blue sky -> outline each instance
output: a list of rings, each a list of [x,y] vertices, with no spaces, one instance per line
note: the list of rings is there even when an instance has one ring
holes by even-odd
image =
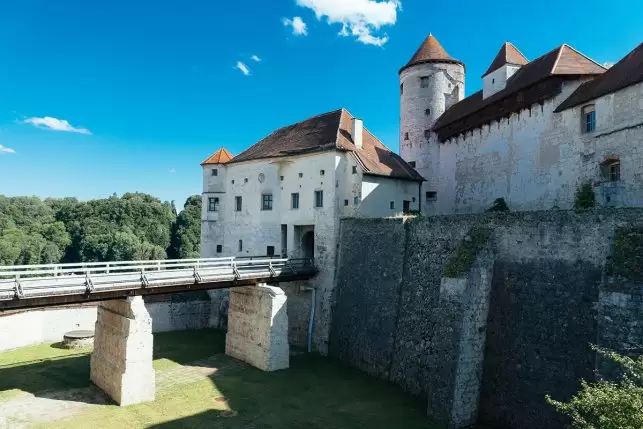
[[[399,89],[397,72],[431,31],[451,55],[467,64],[466,94],[480,89],[481,76],[504,41],[511,41],[531,60],[565,42],[599,62],[615,62],[643,40],[643,2],[636,0],[579,0],[527,2],[486,2],[466,0],[454,3],[419,0],[235,0],[113,0],[101,2],[82,0],[0,0],[0,195],[74,196],[85,199],[138,190],[181,205],[188,195],[201,193],[201,161],[223,145],[235,155],[273,130],[310,116],[343,107],[364,119],[366,125],[394,151],[398,148]]]

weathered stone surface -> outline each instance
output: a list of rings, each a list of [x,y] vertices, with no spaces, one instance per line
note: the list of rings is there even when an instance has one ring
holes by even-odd
[[[95,329],[94,350],[91,357],[91,367],[90,374],[91,380],[121,406],[153,401],[155,397],[155,374],[152,366],[153,348],[152,321],[141,297],[136,297],[123,300],[105,301],[98,306],[98,316]]]
[[[285,293],[280,288],[261,284],[256,286],[231,289],[229,295],[228,324],[228,330],[226,338],[226,354],[235,358],[239,359],[265,371],[273,371],[289,368],[288,319],[286,308],[287,299]]]

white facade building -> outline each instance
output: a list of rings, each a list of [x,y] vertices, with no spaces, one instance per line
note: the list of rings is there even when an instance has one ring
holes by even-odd
[[[441,214],[479,212],[488,209],[497,198],[504,198],[512,210],[568,209],[573,207],[576,190],[583,183],[592,183],[599,204],[617,206],[643,206],[643,43],[608,70],[567,45],[563,45],[530,62],[510,43],[504,44],[483,77],[482,90],[463,99],[464,64],[448,55],[433,36],[429,36],[409,62],[400,71],[401,95],[400,154],[427,179],[423,191],[422,211],[426,214]]]
[[[203,162],[202,257],[232,256],[262,256],[313,257],[321,273],[306,285],[314,287],[320,292],[316,341],[317,349],[324,351],[328,333],[328,320],[330,313],[330,293],[332,289],[340,218],[346,216],[382,217],[420,210],[420,188],[423,178],[399,156],[388,149],[365,128],[361,120],[355,118],[343,108],[278,130],[234,158],[223,148]],[[305,339],[304,331],[308,322],[307,297],[296,302],[301,290],[285,286],[292,304],[288,306],[292,342],[301,344]]]

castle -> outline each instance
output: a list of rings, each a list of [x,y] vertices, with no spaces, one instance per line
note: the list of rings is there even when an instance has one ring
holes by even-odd
[[[522,211],[572,208],[576,191],[582,183],[592,183],[599,204],[603,206],[643,206],[643,43],[611,68],[606,68],[565,44],[531,61],[509,42],[503,45],[483,76],[483,89],[465,98],[465,64],[449,55],[434,36],[430,35],[400,72],[400,155],[426,179],[422,187],[422,212],[429,215],[485,211],[496,198],[504,198],[512,210]]]

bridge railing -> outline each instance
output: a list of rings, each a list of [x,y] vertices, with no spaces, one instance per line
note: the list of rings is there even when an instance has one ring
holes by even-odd
[[[267,278],[308,273],[315,269],[313,259],[262,258],[254,259],[238,259],[231,257],[172,260],[137,261],[31,265],[11,266],[0,266],[0,300],[41,297],[61,295],[90,294],[95,291],[104,291],[125,290],[210,282],[234,281],[242,279]]]

